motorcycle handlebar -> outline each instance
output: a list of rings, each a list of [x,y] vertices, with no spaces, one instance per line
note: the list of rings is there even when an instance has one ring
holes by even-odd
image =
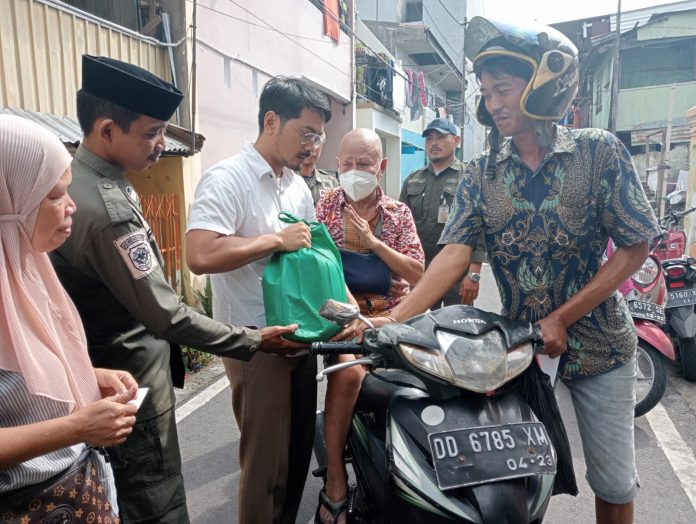
[[[685,216],[695,211],[696,211],[696,206],[684,210],[684,211],[671,212],[660,220],[660,225],[663,229],[667,229],[677,222]]]
[[[312,344],[311,349],[312,354],[319,355],[327,355],[350,354],[362,353],[364,350],[362,344],[351,342],[316,342]]]

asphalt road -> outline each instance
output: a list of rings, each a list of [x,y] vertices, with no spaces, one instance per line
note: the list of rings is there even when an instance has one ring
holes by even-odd
[[[215,365],[192,381],[194,395],[180,398],[179,416],[179,432],[190,515],[193,524],[237,523],[237,502],[239,482],[238,445],[239,434],[231,411],[231,397],[221,365]],[[691,524],[696,522],[696,461],[693,454],[696,449],[696,386],[681,379],[676,370],[670,368],[668,388],[662,402],[646,416],[636,419],[635,441],[641,488],[636,503],[636,523],[647,524],[666,522],[673,524]],[[577,497],[557,496],[552,499],[545,522],[571,524],[586,524],[594,521],[593,496],[584,479],[585,468],[577,426],[567,390],[560,385],[557,394],[571,443],[580,492]],[[297,522],[304,524],[312,520],[321,483],[309,476]],[[496,312],[500,306],[488,266],[483,267],[481,295],[475,304],[481,308]],[[323,399],[324,385],[320,384],[319,398]]]

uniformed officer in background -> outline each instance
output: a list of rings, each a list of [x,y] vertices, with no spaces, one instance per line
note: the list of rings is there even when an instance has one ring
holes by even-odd
[[[442,248],[437,245],[453,201],[459,178],[463,172],[464,166],[455,156],[455,151],[461,141],[456,126],[447,119],[437,118],[428,124],[422,135],[425,139],[426,152],[429,162],[424,168],[412,172],[404,181],[399,200],[407,205],[411,209],[425,254],[426,268]],[[442,306],[462,303],[471,305],[478,296],[481,266],[486,257],[485,250],[481,247],[472,254],[472,260],[468,271],[460,285],[452,287],[443,298]],[[432,309],[440,308],[440,303],[433,305]]]
[[[82,88],[77,95],[78,118],[85,136],[72,162],[73,180],[69,193],[77,206],[70,237],[51,257],[63,284],[76,304],[85,326],[91,358],[94,366],[127,370],[149,391],[139,410],[133,432],[125,444],[108,450],[116,479],[121,518],[124,523],[189,523],[175,421],[173,385],[183,388],[184,368],[178,343],[219,355],[246,360],[252,358],[255,350],[295,350],[298,346],[279,337],[294,330],[294,326],[265,328],[259,331],[219,323],[185,306],[163,276],[160,251],[142,214],[137,195],[125,176],[125,171],[140,172],[157,162],[164,149],[164,134],[169,120],[183,97],[176,88],[141,68],[108,58],[83,55]]]
[[[310,190],[315,206],[320,198],[322,193],[327,190],[333,188],[338,187],[339,184],[336,175],[319,169],[315,166],[323,148],[321,146],[314,149],[304,160],[297,171],[306,183]]]

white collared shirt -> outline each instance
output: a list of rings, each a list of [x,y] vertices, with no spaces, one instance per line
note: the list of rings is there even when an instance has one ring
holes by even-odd
[[[284,168],[282,177],[278,178],[269,165],[251,143],[246,143],[241,153],[224,160],[208,169],[197,187],[189,216],[187,232],[198,229],[207,230],[228,236],[249,237],[278,232],[288,225],[278,219],[279,212],[286,211],[301,219],[316,221],[312,197],[306,183],[290,169]],[[265,257],[230,272],[211,275],[213,298],[213,316],[218,321],[247,326],[266,326],[262,290],[260,280],[269,257]]]

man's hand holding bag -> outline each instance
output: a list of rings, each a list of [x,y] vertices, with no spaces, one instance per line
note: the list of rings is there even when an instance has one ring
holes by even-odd
[[[299,328],[293,334],[285,336],[290,340],[308,343],[327,340],[338,333],[342,328],[321,317],[318,312],[322,304],[329,298],[345,302],[347,297],[341,257],[328,232],[326,226],[320,223],[302,221],[288,212],[280,212],[279,219],[288,224],[303,222],[310,228],[312,242],[310,247],[303,247],[295,251],[274,253],[265,268],[262,279],[265,312],[267,325],[281,325],[298,324]]]

